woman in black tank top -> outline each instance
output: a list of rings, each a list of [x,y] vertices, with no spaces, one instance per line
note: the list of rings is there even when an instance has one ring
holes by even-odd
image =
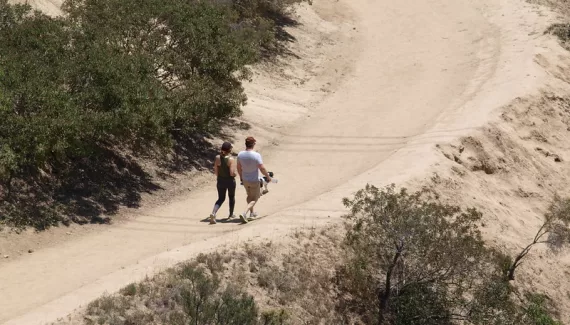
[[[235,161],[231,156],[232,144],[228,142],[224,142],[221,148],[220,154],[216,157],[214,165],[214,171],[217,178],[218,199],[215,204],[212,212],[210,216],[210,224],[216,224],[216,213],[224,202],[226,197],[226,191],[229,198],[229,215],[228,219],[234,217],[233,213],[235,205],[235,191],[236,187],[235,176]]]

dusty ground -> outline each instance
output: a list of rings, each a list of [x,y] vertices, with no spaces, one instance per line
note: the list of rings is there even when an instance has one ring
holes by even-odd
[[[440,147],[441,154],[448,161],[443,161],[426,184],[436,189],[443,199],[455,204],[475,206],[484,213],[484,230],[488,240],[505,251],[515,255],[531,242],[543,222],[543,215],[555,193],[564,196],[570,195],[569,180],[570,172],[568,144],[570,140],[570,97],[559,97],[554,93],[545,93],[542,97],[518,100],[504,109],[500,120],[469,136]],[[517,284],[547,293],[558,302],[566,322],[570,321],[570,288],[567,280],[570,273],[570,251],[553,252],[543,245],[536,247],[520,270],[516,280]]]
[[[429,178],[450,200],[483,207],[489,221],[486,228],[489,239],[504,243],[506,249],[518,249],[532,235],[540,213],[548,202],[515,195],[516,184],[526,193],[538,193],[545,198],[555,189],[565,189],[565,133],[545,124],[541,105],[535,105],[539,111],[527,111],[525,105],[543,99],[540,89],[547,89],[561,94],[567,91],[563,58],[568,56],[551,36],[541,34],[552,20],[547,10],[517,0],[483,1],[415,1],[315,0],[313,7],[299,7],[301,25],[291,31],[297,38],[291,49],[300,58],[290,57],[279,65],[259,67],[255,81],[247,86],[250,103],[245,109],[244,120],[254,126],[246,133],[258,136],[264,160],[280,181],[258,205],[265,218],[242,227],[234,223],[220,223],[212,227],[203,221],[216,198],[212,180],[197,183],[196,188],[161,205],[128,212],[120,222],[107,228],[83,228],[75,235],[57,236],[70,230],[57,230],[40,235],[26,234],[24,240],[38,243],[35,252],[28,254],[24,246],[4,246],[16,253],[0,263],[0,322],[7,324],[35,324],[54,320],[107,291],[112,292],[129,283],[205,251],[213,250],[220,245],[266,238],[278,240],[294,228],[320,226],[337,221],[342,212],[341,199],[369,182],[380,186],[392,182],[416,186],[435,171],[439,177]],[[562,278],[568,258],[544,256],[521,273],[538,272],[534,285],[562,297],[568,289]],[[473,168],[477,160],[494,158],[504,167],[491,175]],[[529,99],[516,101],[506,109],[503,120],[476,132],[514,99],[523,96]],[[463,141],[465,160],[464,164],[455,163],[452,142]],[[542,150],[532,149],[539,136],[523,123],[532,121],[548,142],[539,144]],[[240,150],[244,132],[236,134],[236,147]],[[2,242],[20,242],[10,234]],[[475,141],[454,140],[470,134]],[[550,177],[553,185],[543,190],[537,184],[546,185]],[[241,190],[238,194],[238,210],[243,207]],[[557,154],[563,159],[558,163],[547,152]],[[511,208],[499,206],[498,197]],[[562,308],[567,318],[569,307],[566,303]],[[511,148],[498,139],[510,140]],[[561,105],[554,114],[564,113]],[[515,151],[519,161],[510,156]]]

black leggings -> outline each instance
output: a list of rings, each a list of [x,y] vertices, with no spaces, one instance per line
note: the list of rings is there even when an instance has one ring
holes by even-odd
[[[234,179],[228,180],[222,179],[217,181],[218,199],[216,202],[216,205],[220,206],[224,203],[226,196],[226,191],[228,192],[229,200],[229,206],[230,216],[233,215],[235,204],[235,197],[236,183]]]

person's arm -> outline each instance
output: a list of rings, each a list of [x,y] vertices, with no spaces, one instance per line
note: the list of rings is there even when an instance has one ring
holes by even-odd
[[[215,159],[214,166],[214,172],[215,176],[218,176],[218,167],[220,163],[220,157],[218,154]]]
[[[260,164],[259,167],[259,169],[263,175],[267,178],[267,182],[271,182],[271,178],[264,165],[262,164]]]
[[[237,170],[239,175],[240,181],[241,182],[243,178],[242,177],[242,168],[239,158],[237,161]]]
[[[235,177],[236,175],[234,159],[230,157],[228,160],[228,166],[230,174],[230,176]]]
[[[264,165],[262,160],[261,155],[259,155],[258,162],[258,167],[262,174],[266,177],[267,181],[267,182],[271,182],[271,178]]]

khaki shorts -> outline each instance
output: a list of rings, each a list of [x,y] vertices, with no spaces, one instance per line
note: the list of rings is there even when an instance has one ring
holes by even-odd
[[[260,182],[253,182],[243,181],[243,184],[246,190],[247,196],[246,202],[249,203],[253,201],[257,201],[260,198],[261,194],[261,189]]]

